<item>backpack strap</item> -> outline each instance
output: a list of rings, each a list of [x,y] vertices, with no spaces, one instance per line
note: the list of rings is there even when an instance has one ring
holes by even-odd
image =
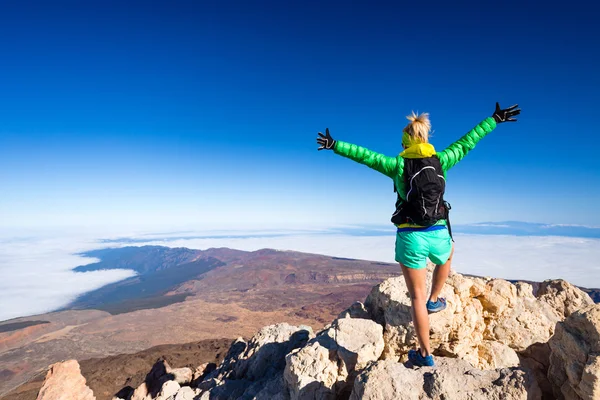
[[[446,208],[446,218],[449,234],[451,238],[452,242],[454,242],[449,215],[450,214],[451,206],[447,201],[444,201],[444,204]]]

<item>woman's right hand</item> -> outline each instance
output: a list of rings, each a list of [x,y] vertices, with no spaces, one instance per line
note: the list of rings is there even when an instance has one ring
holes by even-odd
[[[326,130],[326,134],[324,135],[320,132],[318,132],[319,137],[316,139],[318,144],[322,146],[318,148],[319,151],[325,149],[330,150],[334,149],[335,143],[335,141],[331,136],[327,127]]]
[[[495,111],[492,117],[493,117],[496,123],[509,122],[515,122],[518,120],[512,117],[520,114],[521,109],[517,109],[518,103],[510,107],[505,109],[501,109],[497,101]]]

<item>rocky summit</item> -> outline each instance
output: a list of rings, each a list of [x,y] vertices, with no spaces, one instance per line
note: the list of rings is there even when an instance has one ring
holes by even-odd
[[[145,400],[228,400],[373,399],[455,399],[554,399],[581,400],[600,399],[600,304],[595,304],[587,294],[564,280],[546,281],[534,289],[530,284],[497,279],[469,277],[452,272],[442,294],[448,301],[447,310],[430,316],[430,332],[436,367],[416,368],[407,361],[407,351],[416,347],[416,339],[410,316],[410,300],[403,277],[391,278],[374,287],[364,303],[355,303],[316,334],[309,326],[294,326],[284,323],[264,327],[246,342],[241,337],[233,343],[220,365],[204,364],[195,369],[173,368],[162,359],[157,362],[138,388],[125,388],[115,395],[116,399]],[[75,361],[53,364],[37,400],[93,398]]]

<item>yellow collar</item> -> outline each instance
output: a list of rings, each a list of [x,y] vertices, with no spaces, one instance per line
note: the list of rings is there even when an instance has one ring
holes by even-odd
[[[425,158],[434,156],[436,153],[434,146],[429,143],[418,143],[420,144],[415,144],[409,147],[403,151],[400,155],[405,158]]]

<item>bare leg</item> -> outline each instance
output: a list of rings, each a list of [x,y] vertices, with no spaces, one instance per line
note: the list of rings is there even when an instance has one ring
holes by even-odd
[[[433,275],[431,295],[429,300],[433,302],[437,301],[437,299],[448,277],[451,268],[451,264],[454,251],[454,245],[453,247],[450,256],[446,263],[442,265],[437,265],[434,270]]]
[[[426,307],[427,296],[426,295],[426,279],[427,269],[415,269],[406,267],[400,263],[403,275],[404,276],[411,299],[412,306],[411,311],[413,322],[420,347],[422,355],[426,356],[430,355],[429,332],[429,324],[428,313]]]

